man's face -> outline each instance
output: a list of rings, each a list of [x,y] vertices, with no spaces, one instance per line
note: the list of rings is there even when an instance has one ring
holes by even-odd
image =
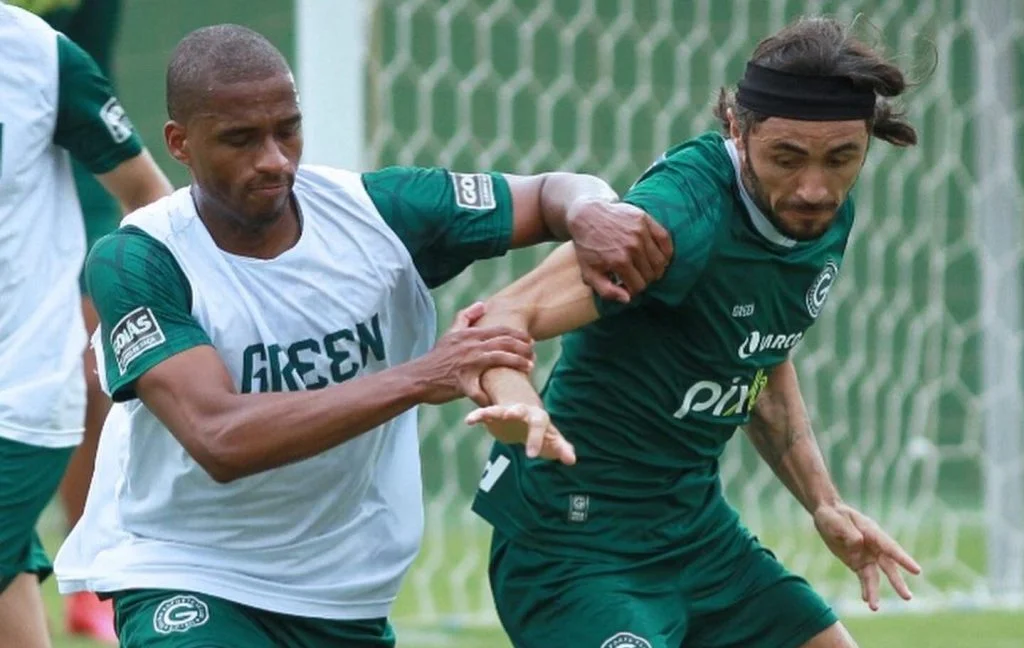
[[[755,203],[778,230],[788,237],[800,241],[814,240],[824,234],[834,220],[839,206],[844,202],[860,171],[866,157],[869,139],[866,120],[815,122],[772,117],[753,127],[746,137],[742,137],[735,119],[731,119],[731,135],[740,153],[742,174],[748,190]]]
[[[223,214],[247,228],[258,228],[273,222],[286,212],[302,149],[301,117],[293,77],[283,72],[265,79],[213,86],[201,107],[183,125],[172,121],[164,128],[167,144],[173,156],[188,166],[203,199],[212,202]]]

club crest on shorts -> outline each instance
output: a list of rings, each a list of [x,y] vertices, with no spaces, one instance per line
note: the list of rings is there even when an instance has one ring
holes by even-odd
[[[806,294],[806,305],[809,313],[813,318],[817,318],[821,311],[824,305],[831,287],[838,275],[838,264],[832,259],[828,259],[825,266],[817,276],[808,290]]]
[[[154,614],[153,621],[154,630],[162,634],[169,634],[173,632],[184,632],[198,626],[204,625],[209,619],[209,610],[206,603],[192,595],[178,595],[164,601],[158,606]]]
[[[652,644],[644,638],[629,632],[619,632],[605,640],[599,648],[652,648]]]

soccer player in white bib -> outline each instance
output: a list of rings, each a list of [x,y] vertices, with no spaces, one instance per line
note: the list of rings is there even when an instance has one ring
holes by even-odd
[[[40,513],[53,497],[75,446],[81,441],[85,412],[85,372],[83,360],[87,337],[81,310],[79,275],[86,252],[85,227],[72,173],[71,157],[95,174],[128,212],[170,193],[171,187],[147,153],[102,73],[86,53],[31,13],[0,3],[0,290],[0,647],[32,648],[49,645],[47,625],[38,585],[52,570],[35,530]]]
[[[666,233],[639,209],[620,203],[607,184],[593,177],[560,173],[525,177],[396,167],[363,174],[301,164],[301,116],[293,78],[283,57],[265,38],[243,27],[224,25],[197,30],[180,42],[168,67],[166,144],[192,174],[192,186],[128,217],[120,230],[101,240],[88,257],[86,277],[100,316],[99,352],[102,380],[116,403],[103,429],[94,479],[83,517],[59,552],[56,568],[61,591],[91,590],[114,598],[122,646],[394,646],[395,639],[387,617],[403,576],[418,550],[423,524],[415,406],[469,396],[481,398],[480,373],[498,365],[528,370],[533,353],[529,337],[501,328],[467,326],[483,314],[479,304],[468,308],[435,346],[435,312],[429,289],[454,277],[473,261],[553,238],[572,238],[581,249],[580,266],[598,290],[612,298],[627,289],[641,289],[660,275],[672,251]]]

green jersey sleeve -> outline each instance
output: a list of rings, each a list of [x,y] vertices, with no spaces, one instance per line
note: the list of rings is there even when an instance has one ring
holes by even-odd
[[[363,184],[380,215],[407,247],[421,276],[428,287],[439,286],[457,275],[475,260],[503,255],[509,249],[513,228],[513,212],[511,192],[505,177],[496,173],[457,174],[440,168],[391,167],[362,175]]]
[[[87,285],[100,318],[105,383],[114,401],[119,402],[135,398],[134,383],[142,375],[171,356],[196,346],[212,344],[208,336],[191,314],[192,293],[190,283],[167,247],[137,227],[128,226],[98,240],[87,258],[85,272]]]
[[[687,168],[663,157],[644,173],[621,200],[645,211],[668,231],[672,239],[674,252],[662,278],[649,285],[646,291],[626,304],[603,299],[595,293],[595,302],[601,317],[654,302],[670,306],[679,306],[690,292],[707,262],[712,248],[717,221],[715,208],[694,185],[699,179]]]
[[[88,54],[65,36],[59,34],[57,38],[58,51],[59,81],[57,120],[53,139],[56,144],[68,150],[74,158],[96,175],[113,170],[121,163],[138,155],[143,150],[142,142],[114,94],[111,85]]]

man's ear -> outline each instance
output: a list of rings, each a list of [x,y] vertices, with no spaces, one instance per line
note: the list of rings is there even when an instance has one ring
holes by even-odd
[[[190,157],[187,133],[185,126],[173,120],[164,123],[164,136],[166,145],[169,152],[172,157],[179,162],[190,167]]]
[[[729,125],[729,134],[735,145],[739,148],[742,146],[742,139],[739,125],[732,108],[728,108],[726,114]]]

